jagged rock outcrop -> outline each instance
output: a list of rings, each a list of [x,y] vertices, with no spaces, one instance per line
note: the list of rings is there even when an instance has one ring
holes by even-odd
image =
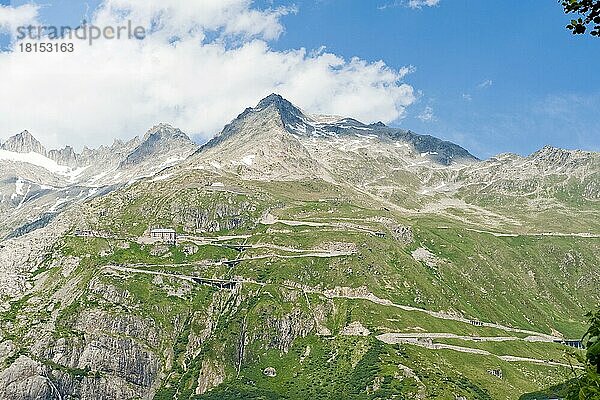
[[[45,148],[29,131],[26,130],[16,135],[11,137],[7,141],[2,144],[1,148],[4,150],[17,153],[31,153],[29,152],[37,153],[41,155],[46,156],[47,152]]]
[[[6,369],[0,372],[0,400],[28,400],[49,399],[57,397],[57,389],[48,376],[49,373],[48,368],[24,355],[19,357]]]
[[[174,157],[180,161],[186,156],[194,151],[197,147],[184,132],[167,124],[159,124],[150,129],[145,135],[141,142],[134,151],[129,154],[121,163],[121,167],[126,167],[144,162],[153,159],[160,158],[167,160]]]
[[[57,164],[72,167],[76,167],[78,164],[78,157],[74,150],[71,146],[67,146],[62,149],[58,150],[52,150],[48,151],[48,158],[56,162]]]
[[[0,287],[0,308],[6,309],[8,306],[7,301],[23,294],[26,290],[31,288],[32,284],[28,280],[28,274],[34,271],[44,260],[51,250],[54,244],[68,229],[68,223],[65,219],[60,219],[50,226],[41,229],[30,233],[24,236],[3,242],[0,248],[0,278],[3,283]]]
[[[293,342],[296,338],[303,337],[314,331],[315,327],[315,322],[313,316],[305,314],[299,309],[294,309],[288,314],[278,317],[273,317],[264,315],[260,326],[254,327],[255,331],[249,333],[248,339],[250,343],[256,341],[265,342],[265,349],[277,349],[283,352],[288,352]]]

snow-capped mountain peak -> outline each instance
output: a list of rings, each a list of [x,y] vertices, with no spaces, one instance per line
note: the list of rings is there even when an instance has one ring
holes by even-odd
[[[414,153],[434,162],[447,165],[457,162],[478,160],[466,150],[458,145],[427,135],[420,135],[413,132],[387,126],[381,122],[368,125],[355,119],[348,117],[317,115],[308,114],[278,94],[271,94],[260,101],[256,107],[248,108],[224,128],[222,132],[204,146],[204,149],[212,148],[233,137],[237,137],[241,134],[253,135],[260,128],[256,125],[269,121],[275,122],[281,127],[282,131],[299,140],[312,139],[322,139],[332,141],[340,139],[349,140],[363,139],[367,137],[382,142],[392,142],[396,145],[408,146]]]

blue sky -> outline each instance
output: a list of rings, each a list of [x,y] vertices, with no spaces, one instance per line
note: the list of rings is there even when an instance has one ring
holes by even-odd
[[[333,52],[347,57],[356,56],[370,60],[382,59],[390,66],[413,65],[417,71],[406,78],[415,88],[423,92],[419,102],[412,106],[408,117],[397,124],[403,127],[457,141],[482,157],[507,151],[527,154],[547,144],[561,147],[600,150],[600,73],[600,39],[588,37],[575,37],[564,29],[567,19],[557,1],[531,1],[516,0],[494,1],[443,0],[436,7],[425,7],[416,10],[400,6],[380,10],[377,6],[391,4],[390,0],[361,1],[357,0],[298,0],[299,13],[285,18],[286,33],[274,46],[281,49],[302,46],[314,48],[324,45]],[[434,117],[426,122],[417,118],[426,107],[431,107]]]
[[[600,40],[587,36],[573,36],[564,27],[568,20],[557,1],[510,0],[498,1],[440,0],[436,7],[408,8],[402,0],[261,0],[254,3],[259,7],[296,6],[297,12],[282,17],[281,22],[286,31],[278,38],[268,42],[272,49],[283,52],[290,49],[305,48],[310,51],[325,46],[327,51],[348,59],[356,56],[370,62],[382,60],[391,68],[414,67],[414,71],[403,79],[418,92],[418,100],[407,108],[405,118],[394,121],[392,125],[440,137],[462,145],[478,156],[486,157],[503,152],[530,153],[547,144],[559,147],[600,151],[600,130],[598,116],[600,109],[600,76],[597,72],[600,61]],[[100,1],[44,0],[41,12],[43,23],[76,25],[87,12],[91,14]],[[26,0],[12,0],[12,6],[26,4]]]
[[[11,0],[10,2],[12,6],[18,6],[29,3],[35,3],[43,6],[41,14],[45,23],[56,25],[65,24],[77,25],[84,17],[91,15],[101,2],[100,0],[41,0],[37,1],[23,0]]]

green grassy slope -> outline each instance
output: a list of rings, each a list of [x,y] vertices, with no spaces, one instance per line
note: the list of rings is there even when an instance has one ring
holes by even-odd
[[[546,362],[568,363],[563,344],[521,341],[527,334],[489,326],[474,326],[462,318],[578,339],[585,330],[584,312],[600,302],[598,274],[600,239],[579,237],[501,236],[470,230],[472,226],[436,214],[408,215],[389,209],[371,197],[323,181],[281,182],[241,182],[232,176],[216,177],[205,171],[191,171],[175,178],[154,182],[145,181],[90,203],[83,212],[84,226],[73,227],[101,232],[111,238],[61,238],[43,267],[31,279],[37,289],[2,315],[3,337],[12,337],[21,354],[27,354],[50,365],[54,362],[33,348],[37,339],[26,331],[39,329],[74,346],[87,340],[82,318],[94,312],[118,319],[134,315],[146,334],[117,331],[107,326],[98,328],[109,337],[130,337],[157,358],[159,365],[154,399],[258,399],[339,399],[437,398],[516,399],[523,393],[559,383],[568,376],[568,368]],[[511,336],[515,341],[486,342],[458,339],[436,339],[432,342],[486,351],[486,354],[427,348],[426,344],[386,344],[376,337],[382,333],[448,333],[466,336]],[[151,226],[173,227],[186,236],[177,246],[145,243],[140,239]],[[193,282],[193,277],[244,281],[231,290]],[[413,237],[406,241],[395,236],[394,226],[410,227]],[[73,375],[108,374],[112,371],[79,371],[52,364]],[[415,250],[426,250],[433,258],[433,263],[415,259]],[[354,322],[369,330],[363,337],[347,328]],[[267,225],[259,221],[268,213],[283,221]],[[202,394],[199,381],[211,381],[215,389]],[[498,356],[527,357],[538,361],[508,361]],[[240,251],[226,245],[241,244],[254,247]],[[502,369],[502,379],[489,374],[490,369]],[[264,375],[269,366],[277,371],[274,377]],[[75,259],[72,270],[60,260]],[[225,185],[217,190],[211,186],[217,179]],[[221,235],[237,235],[241,237],[216,240]]]

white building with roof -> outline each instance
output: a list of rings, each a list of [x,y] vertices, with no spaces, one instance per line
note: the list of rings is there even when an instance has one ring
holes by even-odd
[[[177,241],[177,234],[174,229],[166,228],[154,228],[156,229],[151,229],[150,233],[150,237],[154,239],[159,240],[172,245],[175,245]]]

